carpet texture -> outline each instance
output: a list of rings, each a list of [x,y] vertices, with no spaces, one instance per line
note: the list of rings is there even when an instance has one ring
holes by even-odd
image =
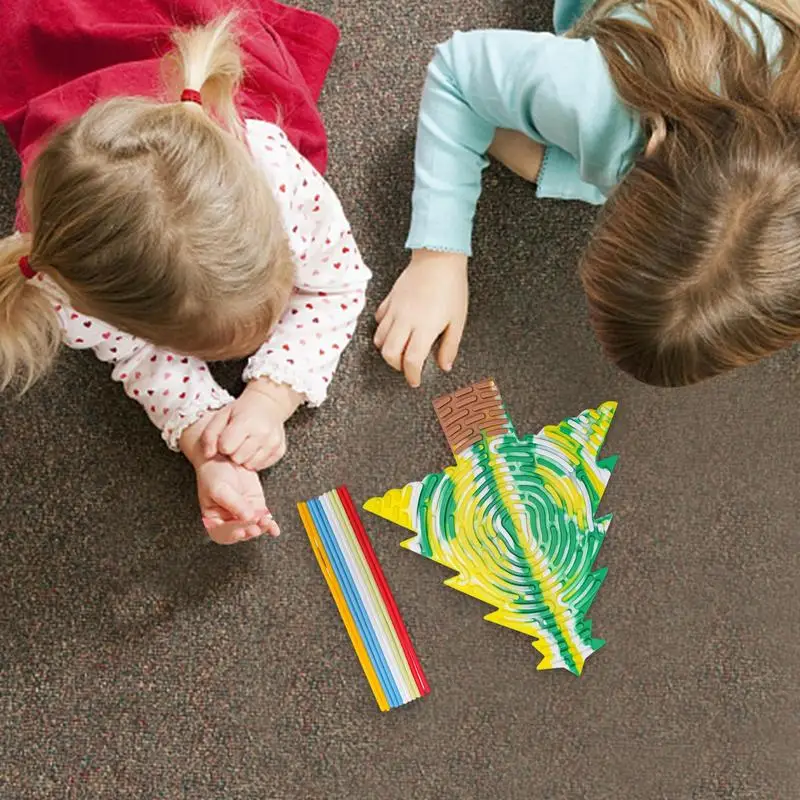
[[[66,352],[51,377],[20,400],[0,400],[0,457],[5,483],[0,495],[0,792],[2,800],[96,798],[232,800],[392,800],[495,797],[510,800],[787,799],[800,797],[800,613],[797,600],[800,358],[797,349],[696,388],[666,392],[638,385],[605,362],[590,332],[575,267],[594,220],[592,210],[577,204],[535,201],[533,188],[493,167],[486,179],[471,275],[472,311],[459,362],[450,376],[429,367],[422,390],[410,391],[373,351],[371,314],[404,265],[416,107],[431,48],[456,29],[493,26],[548,29],[550,5],[542,0],[373,0],[310,0],[305,5],[333,17],[344,37],[321,104],[331,134],[331,181],[339,192],[375,276],[369,307],[324,408],[291,421],[289,454],[264,477],[269,502],[285,530],[281,539],[223,548],[203,541],[190,466],[167,450],[140,411],[90,356]],[[405,532],[365,513],[364,518],[430,680],[432,695],[402,710],[379,714],[304,534],[293,504],[345,482],[358,502],[451,463],[431,405],[432,397],[486,377],[495,377],[521,434],[610,399],[620,403],[605,452],[621,455],[602,506],[616,515],[598,561],[610,571],[589,616],[607,645],[588,661],[583,676],[535,671],[538,658],[525,637],[481,621],[487,607],[441,585],[447,571],[397,547]],[[8,145],[0,145],[0,228],[11,226],[18,167]],[[237,388],[238,365],[217,370],[226,386]]]

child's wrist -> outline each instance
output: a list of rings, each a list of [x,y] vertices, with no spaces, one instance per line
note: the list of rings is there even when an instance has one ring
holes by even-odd
[[[266,377],[262,377],[251,380],[244,391],[260,396],[278,409],[284,422],[291,417],[304,400],[303,396],[296,392],[289,386],[285,384],[279,384]]]
[[[423,265],[435,264],[456,269],[466,269],[468,262],[468,257],[465,253],[453,251],[448,251],[428,250],[423,248],[412,251],[411,263]]]
[[[207,460],[204,455],[204,449],[201,445],[201,439],[203,432],[209,421],[207,416],[199,419],[184,430],[179,439],[179,448],[190,463],[196,468],[203,462]]]

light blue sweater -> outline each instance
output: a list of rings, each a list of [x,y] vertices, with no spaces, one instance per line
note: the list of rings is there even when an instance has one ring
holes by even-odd
[[[412,222],[407,244],[410,249],[426,248],[471,254],[472,223],[480,191],[481,175],[488,162],[485,154],[498,127],[521,131],[547,147],[536,187],[539,197],[576,199],[599,205],[628,171],[645,144],[638,116],[623,105],[615,90],[601,52],[593,40],[563,38],[561,34],[575,23],[590,0],[556,0],[554,16],[557,34],[494,30],[458,33],[438,48],[428,71],[419,116],[415,161],[415,183],[412,202]],[[772,57],[779,51],[781,37],[779,26],[772,18],[744,0],[736,0],[757,24]],[[731,10],[719,0],[709,0],[729,19]]]

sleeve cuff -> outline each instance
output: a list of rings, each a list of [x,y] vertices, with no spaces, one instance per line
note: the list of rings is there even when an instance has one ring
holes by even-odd
[[[581,180],[578,164],[574,157],[565,151],[553,145],[549,145],[546,149],[537,181],[537,197],[544,198],[574,200],[580,200],[595,205],[603,205],[607,197],[595,186]]]
[[[278,384],[286,385],[299,394],[304,396],[308,405],[312,407],[319,407],[326,400],[328,383],[322,378],[309,373],[307,365],[291,365],[281,361],[276,361],[256,356],[251,357],[243,373],[243,379],[247,382],[260,378],[268,378]]]
[[[460,253],[469,257],[473,256],[471,246],[447,241],[438,237],[421,237],[409,235],[405,245],[406,249],[411,250],[418,250],[423,249],[431,251],[447,253]]]
[[[173,414],[169,421],[162,430],[162,437],[170,449],[176,452],[180,452],[180,439],[185,430],[204,416],[210,411],[215,411],[233,402],[234,398],[225,390],[218,388],[211,397],[203,401],[198,401]]]
[[[435,251],[462,253],[468,256],[472,255],[471,239],[472,231],[472,219],[464,221],[458,210],[453,213],[449,213],[438,210],[435,220],[416,214],[412,214],[412,222],[406,242],[406,248],[411,250],[424,249]]]

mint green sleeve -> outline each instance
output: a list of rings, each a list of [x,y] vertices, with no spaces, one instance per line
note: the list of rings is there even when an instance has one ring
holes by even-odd
[[[499,30],[458,33],[438,48],[429,67],[419,115],[415,159],[415,184],[412,199],[412,221],[406,247],[471,253],[472,222],[481,187],[481,175],[488,162],[485,154],[498,127],[518,130],[547,146],[537,190],[539,196],[582,200],[599,204],[625,173],[641,148],[641,133],[637,118],[620,103],[597,45],[592,40],[568,39],[545,33]]]

